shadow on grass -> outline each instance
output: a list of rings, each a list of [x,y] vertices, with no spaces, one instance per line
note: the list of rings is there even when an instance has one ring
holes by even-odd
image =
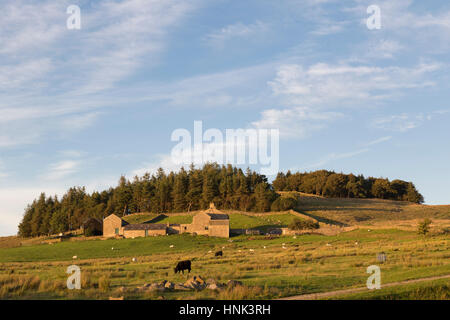
[[[302,211],[297,208],[293,210],[299,213],[310,217],[320,222],[341,227],[345,227],[349,226],[349,224],[326,218]]]
[[[157,223],[167,218],[169,216],[163,215],[165,214],[161,214],[156,217],[148,221],[147,221],[143,223]]]

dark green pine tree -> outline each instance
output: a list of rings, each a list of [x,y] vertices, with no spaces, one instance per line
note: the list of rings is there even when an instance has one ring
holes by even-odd
[[[200,170],[195,169],[191,164],[189,172],[189,178],[188,191],[186,196],[187,208],[187,212],[200,209],[201,203],[200,203],[202,196],[203,178]]]
[[[187,191],[189,180],[188,181],[188,176],[184,168],[181,168],[180,172],[176,175],[174,183],[173,194],[174,207],[174,211],[178,212],[182,212],[187,210]]]
[[[216,178],[216,173],[215,168],[211,167],[207,167],[204,171],[202,189],[202,208],[206,209],[209,205],[209,203],[213,202],[216,196],[219,194],[218,189],[218,184]]]

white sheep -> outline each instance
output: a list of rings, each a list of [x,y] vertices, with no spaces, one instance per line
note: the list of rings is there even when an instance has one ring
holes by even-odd
[[[360,243],[357,241],[356,240],[355,245],[358,245]]]
[[[211,249],[210,251],[209,249],[208,253],[212,253]]]
[[[76,259],[77,259],[77,256],[74,256],[71,258]]]
[[[132,259],[132,262],[136,262],[137,260],[134,256]]]
[[[111,250],[114,250],[114,247],[112,247]]]
[[[331,244],[327,243],[326,246],[331,247]]]
[[[175,245],[170,245],[170,248],[173,248],[174,246]]]
[[[254,252],[254,249],[251,249],[248,251],[253,252]]]
[[[266,246],[262,247],[265,249],[266,249]]]

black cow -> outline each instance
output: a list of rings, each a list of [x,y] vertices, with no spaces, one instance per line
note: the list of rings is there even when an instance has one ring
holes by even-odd
[[[186,261],[182,261],[178,262],[177,266],[174,269],[174,273],[181,272],[184,274],[184,270],[188,270],[189,274],[191,270],[191,261],[189,260],[184,260]]]
[[[218,256],[223,256],[223,252],[221,251],[217,251],[215,254],[216,258]]]

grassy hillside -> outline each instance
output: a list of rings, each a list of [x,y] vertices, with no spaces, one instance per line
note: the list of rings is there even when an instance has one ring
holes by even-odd
[[[159,216],[159,214],[149,213],[144,213],[142,214],[133,214],[126,216],[123,217],[123,221],[124,220],[131,224],[135,224],[151,222],[151,221]]]
[[[406,202],[376,199],[357,199],[335,198],[326,198],[295,192],[299,197],[299,202],[296,210],[324,222],[347,225],[363,225],[393,221],[410,220],[422,219],[427,218],[443,220],[450,220],[450,205],[435,206],[414,204]]]
[[[230,219],[230,228],[235,229],[259,229],[263,231],[275,227],[287,227],[296,217],[296,216],[287,212],[285,213],[273,213],[255,214],[240,212],[228,212]],[[184,214],[170,214],[152,215],[148,214],[142,215],[131,215],[123,218],[130,223],[142,223],[148,221],[152,223],[170,223],[187,224],[192,223],[192,220],[195,213]]]
[[[294,209],[298,212],[321,222],[336,225],[346,226],[357,225],[366,225],[428,218],[440,220],[450,220],[450,205],[433,206],[427,205],[421,205],[400,201],[384,200],[380,199],[328,198],[296,192],[281,192],[281,194],[291,193],[299,197],[298,206]],[[266,225],[272,227],[279,226],[286,227],[296,217],[290,214],[268,213],[257,215],[250,213],[240,212],[235,211],[226,211],[230,216],[230,228],[258,228],[267,229]],[[160,214],[135,214],[123,218],[130,223],[141,223],[145,222],[160,223],[192,223],[192,217],[198,212],[192,212],[192,213]]]
[[[110,296],[124,296],[128,299],[155,299],[159,296],[169,299],[264,299],[360,287],[364,286],[368,276],[366,269],[369,265],[378,264],[382,271],[382,283],[387,283],[450,274],[450,239],[445,230],[450,224],[450,206],[433,206],[415,205],[401,202],[365,199],[329,199],[300,194],[297,211],[321,221],[323,229],[326,223],[352,227],[335,229],[341,230],[333,235],[310,234],[270,238],[263,236],[239,236],[228,239],[193,236],[187,234],[144,238],[73,241],[43,244],[45,237],[25,240],[14,237],[0,239],[0,299],[106,299]],[[166,280],[179,283],[185,281],[189,275],[173,275],[173,268],[177,261],[190,258],[193,263],[193,274],[223,282],[230,280],[240,280],[244,286],[222,291],[206,291],[144,292],[135,289],[143,284]],[[448,299],[448,280],[416,284],[344,296],[348,299],[416,299],[423,298]],[[271,227],[283,227],[289,225],[297,216],[294,212],[254,214],[229,211],[231,228],[257,228],[264,231]],[[131,215],[124,218],[133,224],[148,221],[162,223],[190,223],[195,213],[162,215],[148,214]],[[82,290],[68,291],[64,285],[68,275],[64,272],[70,264],[76,264],[82,268]],[[418,221],[429,216],[434,222],[432,232],[428,237],[419,236],[415,230]],[[382,251],[387,254],[386,263],[378,263],[375,256]],[[223,250],[225,256],[218,258],[212,254],[217,250]],[[132,257],[137,257],[137,262],[132,262]]]

